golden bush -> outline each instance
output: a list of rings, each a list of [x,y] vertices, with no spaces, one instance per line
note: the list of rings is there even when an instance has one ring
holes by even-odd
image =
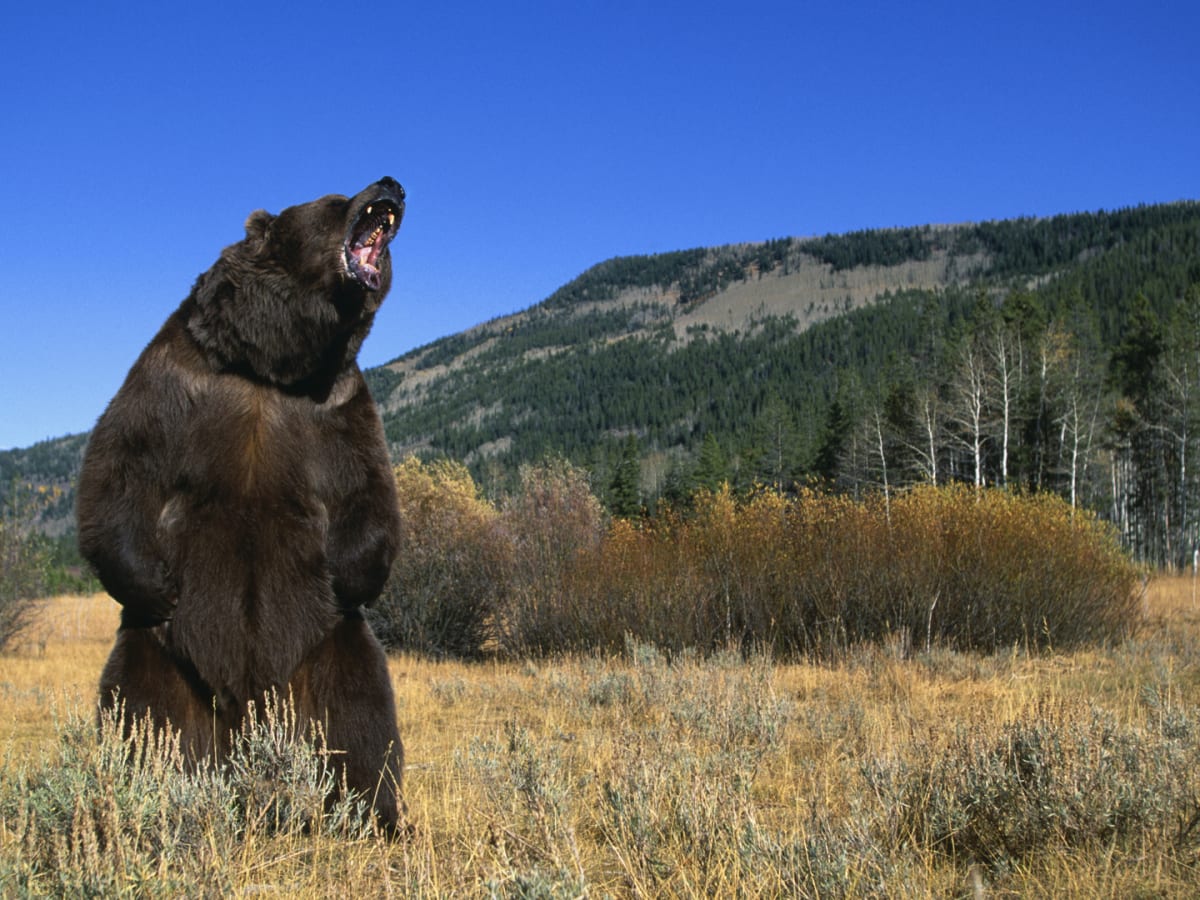
[[[653,520],[606,520],[583,471],[561,462],[523,470],[521,489],[498,510],[480,496],[466,468],[452,462],[423,463],[411,458],[396,469],[404,524],[404,547],[382,605],[385,637],[412,649],[472,656],[494,637],[496,649],[514,655],[593,650],[619,651],[629,638],[670,650],[765,649],[779,657],[828,656],[865,641],[887,641],[906,653],[941,648],[992,650],[1015,646],[1033,650],[1119,640],[1138,626],[1138,572],[1105,524],[1049,495],[1026,495],[961,485],[917,487],[888,497],[876,495],[860,500],[807,488],[788,496],[766,488],[738,498],[727,488],[697,493],[686,514],[663,508]]]
[[[459,463],[443,460],[426,463],[410,456],[395,468],[401,519],[400,551],[381,599],[371,613],[372,624],[386,645],[434,655],[477,656],[492,637],[493,626],[506,589],[510,562],[497,512],[480,494],[467,468]]]
[[[807,489],[790,498],[765,489],[739,500],[726,489],[698,494],[686,519],[669,512],[652,523],[637,525],[617,520],[595,552],[579,560],[560,603],[573,607],[571,646],[620,647],[625,634],[669,648],[766,647],[778,655],[829,654],[861,641],[895,641],[908,650],[948,647],[990,650],[1015,644],[1032,649],[1120,639],[1137,625],[1137,572],[1104,524],[1050,496],[1030,496],[953,486],[918,488],[888,499],[876,495],[862,501]]]

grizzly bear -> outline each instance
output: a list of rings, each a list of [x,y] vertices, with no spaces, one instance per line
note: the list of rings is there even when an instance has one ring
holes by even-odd
[[[340,782],[370,798],[381,826],[394,833],[399,823],[403,753],[385,655],[360,610],[378,597],[397,551],[398,514],[395,485],[379,416],[355,358],[393,278],[389,248],[405,210],[405,192],[395,180],[386,177],[352,197],[331,195],[272,214],[260,210],[248,216],[244,239],[226,248],[141,354],[91,434],[79,480],[77,510],[80,549],[122,611],[116,642],[100,678],[100,707],[121,709],[127,725],[146,716],[181,733],[182,746],[193,761],[220,760],[251,705],[260,711],[276,697],[293,698],[300,721],[320,723]]]

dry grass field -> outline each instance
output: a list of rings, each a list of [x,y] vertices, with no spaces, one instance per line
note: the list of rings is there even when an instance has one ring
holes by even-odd
[[[732,654],[668,659],[646,646],[630,645],[623,656],[470,664],[396,658],[392,670],[407,753],[406,796],[415,835],[393,845],[354,830],[266,826],[254,799],[214,802],[215,784],[174,771],[168,753],[128,783],[92,724],[94,686],[117,624],[116,606],[107,597],[53,599],[18,652],[0,658],[0,895],[381,897],[966,896],[1191,897],[1200,891],[1200,612],[1192,579],[1161,577],[1149,583],[1143,631],[1120,646],[1061,654],[910,652],[902,645],[854,648],[836,663],[777,665]]]

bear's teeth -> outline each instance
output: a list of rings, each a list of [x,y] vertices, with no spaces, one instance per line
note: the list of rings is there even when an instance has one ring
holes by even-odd
[[[366,214],[371,214],[373,206],[369,205],[366,209]]]
[[[395,224],[395,214],[389,211],[388,216],[388,223],[389,227]]]

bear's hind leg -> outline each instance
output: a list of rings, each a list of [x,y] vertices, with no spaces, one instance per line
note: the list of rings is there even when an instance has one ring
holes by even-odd
[[[291,686],[300,715],[321,723],[327,747],[332,754],[339,784],[343,775],[348,787],[371,801],[378,823],[391,837],[401,835],[403,807],[401,792],[404,754],[396,719],[395,702],[385,654],[366,621],[357,613],[348,614],[328,636],[308,654],[292,679]]]
[[[102,716],[115,708],[120,708],[124,732],[127,736],[148,715],[156,730],[170,727],[180,733],[181,748],[186,760],[193,764],[213,757],[214,747],[227,741],[228,725],[216,722],[212,696],[194,672],[167,651],[157,628],[122,627],[101,675],[100,684],[100,711]]]

